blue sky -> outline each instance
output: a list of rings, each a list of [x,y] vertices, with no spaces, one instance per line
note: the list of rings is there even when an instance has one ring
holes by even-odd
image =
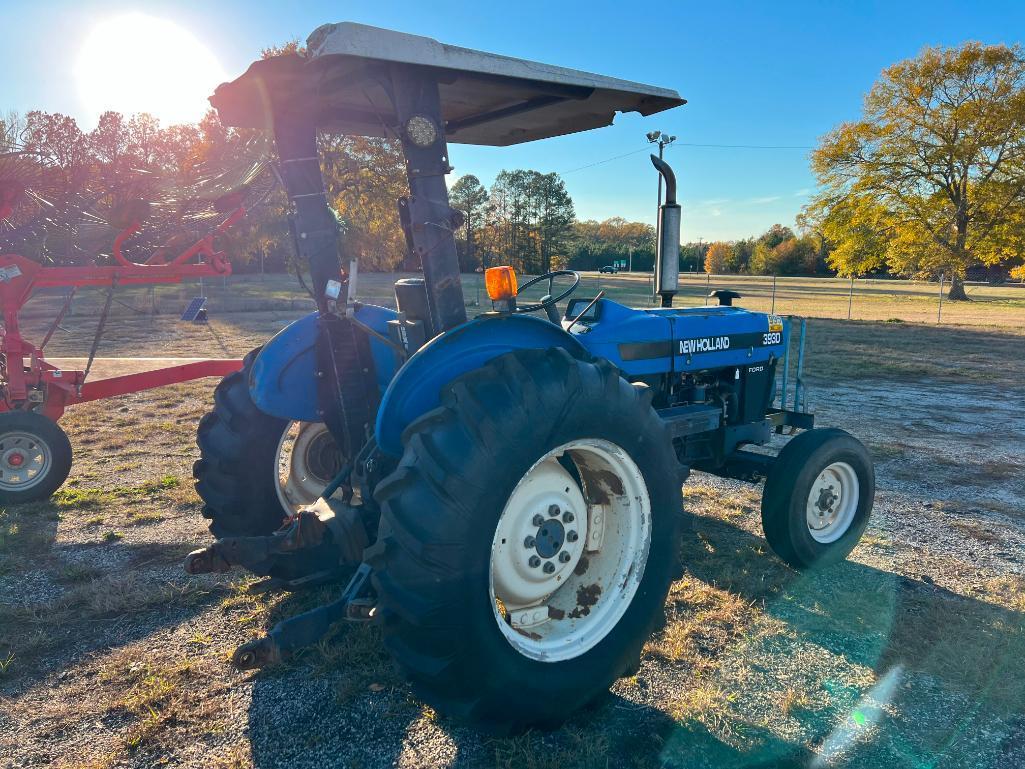
[[[446,42],[674,88],[690,102],[681,108],[649,118],[622,114],[611,128],[509,148],[451,147],[455,176],[472,172],[488,184],[503,167],[562,172],[580,218],[653,219],[656,178],[644,152],[646,131],[657,129],[678,135],[678,143],[666,152],[681,181],[685,240],[731,239],[760,233],[775,221],[790,225],[814,186],[806,149],[753,149],[686,146],[716,144],[810,147],[837,122],[858,116],[863,94],[886,65],[914,55],[926,45],[954,45],[971,38],[988,43],[1019,41],[1025,32],[1025,3],[1021,2],[707,2],[639,3],[590,1],[586,2],[422,2],[261,2],[257,0],[147,2],[120,0],[0,0],[5,30],[5,72],[0,93],[0,111],[39,108],[73,114],[86,129],[94,123],[95,101],[87,102],[75,77],[89,32],[105,20],[136,12],[170,20],[193,34],[230,78],[242,72],[261,47],[305,36],[321,23],[349,20],[430,36]],[[145,50],[116,67],[175,67],[175,59],[158,53],[148,58]],[[636,154],[585,168],[581,167],[631,152]]]

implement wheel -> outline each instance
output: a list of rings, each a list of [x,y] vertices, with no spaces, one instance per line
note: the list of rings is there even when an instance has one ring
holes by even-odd
[[[379,485],[375,494],[383,508],[379,540],[368,552],[384,624],[384,641],[421,696],[436,709],[498,734],[554,725],[607,690],[611,683],[637,665],[643,644],[660,618],[676,562],[678,533],[682,519],[681,472],[668,435],[643,388],[629,384],[608,361],[580,360],[561,349],[510,352],[445,387],[441,407],[418,419],[404,434],[405,452],[398,469]]]
[[[63,484],[69,473],[72,462],[72,449],[66,433],[51,419],[35,412],[10,411],[0,413],[0,504],[15,504],[46,499]]]
[[[869,453],[858,440],[842,429],[812,429],[795,437],[782,449],[766,480],[762,501],[762,524],[767,541],[778,556],[797,570],[843,561],[855,547],[868,524],[874,501],[874,469]]]

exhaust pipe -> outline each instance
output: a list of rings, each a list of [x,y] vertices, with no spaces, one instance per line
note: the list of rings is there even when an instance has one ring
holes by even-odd
[[[670,166],[655,155],[650,155],[651,161],[663,178],[666,186],[666,201],[660,208],[657,234],[656,275],[654,283],[654,294],[660,297],[660,307],[671,307],[673,298],[678,289],[681,217],[682,210],[676,201],[676,177]]]

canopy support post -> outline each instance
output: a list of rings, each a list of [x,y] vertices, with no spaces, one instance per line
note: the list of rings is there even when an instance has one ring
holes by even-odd
[[[390,72],[392,96],[398,122],[396,129],[404,150],[410,196],[405,202],[409,213],[409,236],[413,251],[422,264],[426,286],[429,311],[434,333],[440,333],[466,322],[467,318],[461,283],[454,231],[462,221],[462,215],[449,206],[445,176],[450,170],[437,80],[435,74],[418,67],[393,65]]]

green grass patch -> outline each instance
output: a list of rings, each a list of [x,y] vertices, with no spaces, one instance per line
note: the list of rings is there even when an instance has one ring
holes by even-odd
[[[59,508],[81,510],[91,509],[121,501],[145,500],[181,486],[181,480],[175,475],[166,475],[159,479],[147,481],[135,486],[120,486],[109,489],[95,488],[61,488],[51,497],[51,501]]]

